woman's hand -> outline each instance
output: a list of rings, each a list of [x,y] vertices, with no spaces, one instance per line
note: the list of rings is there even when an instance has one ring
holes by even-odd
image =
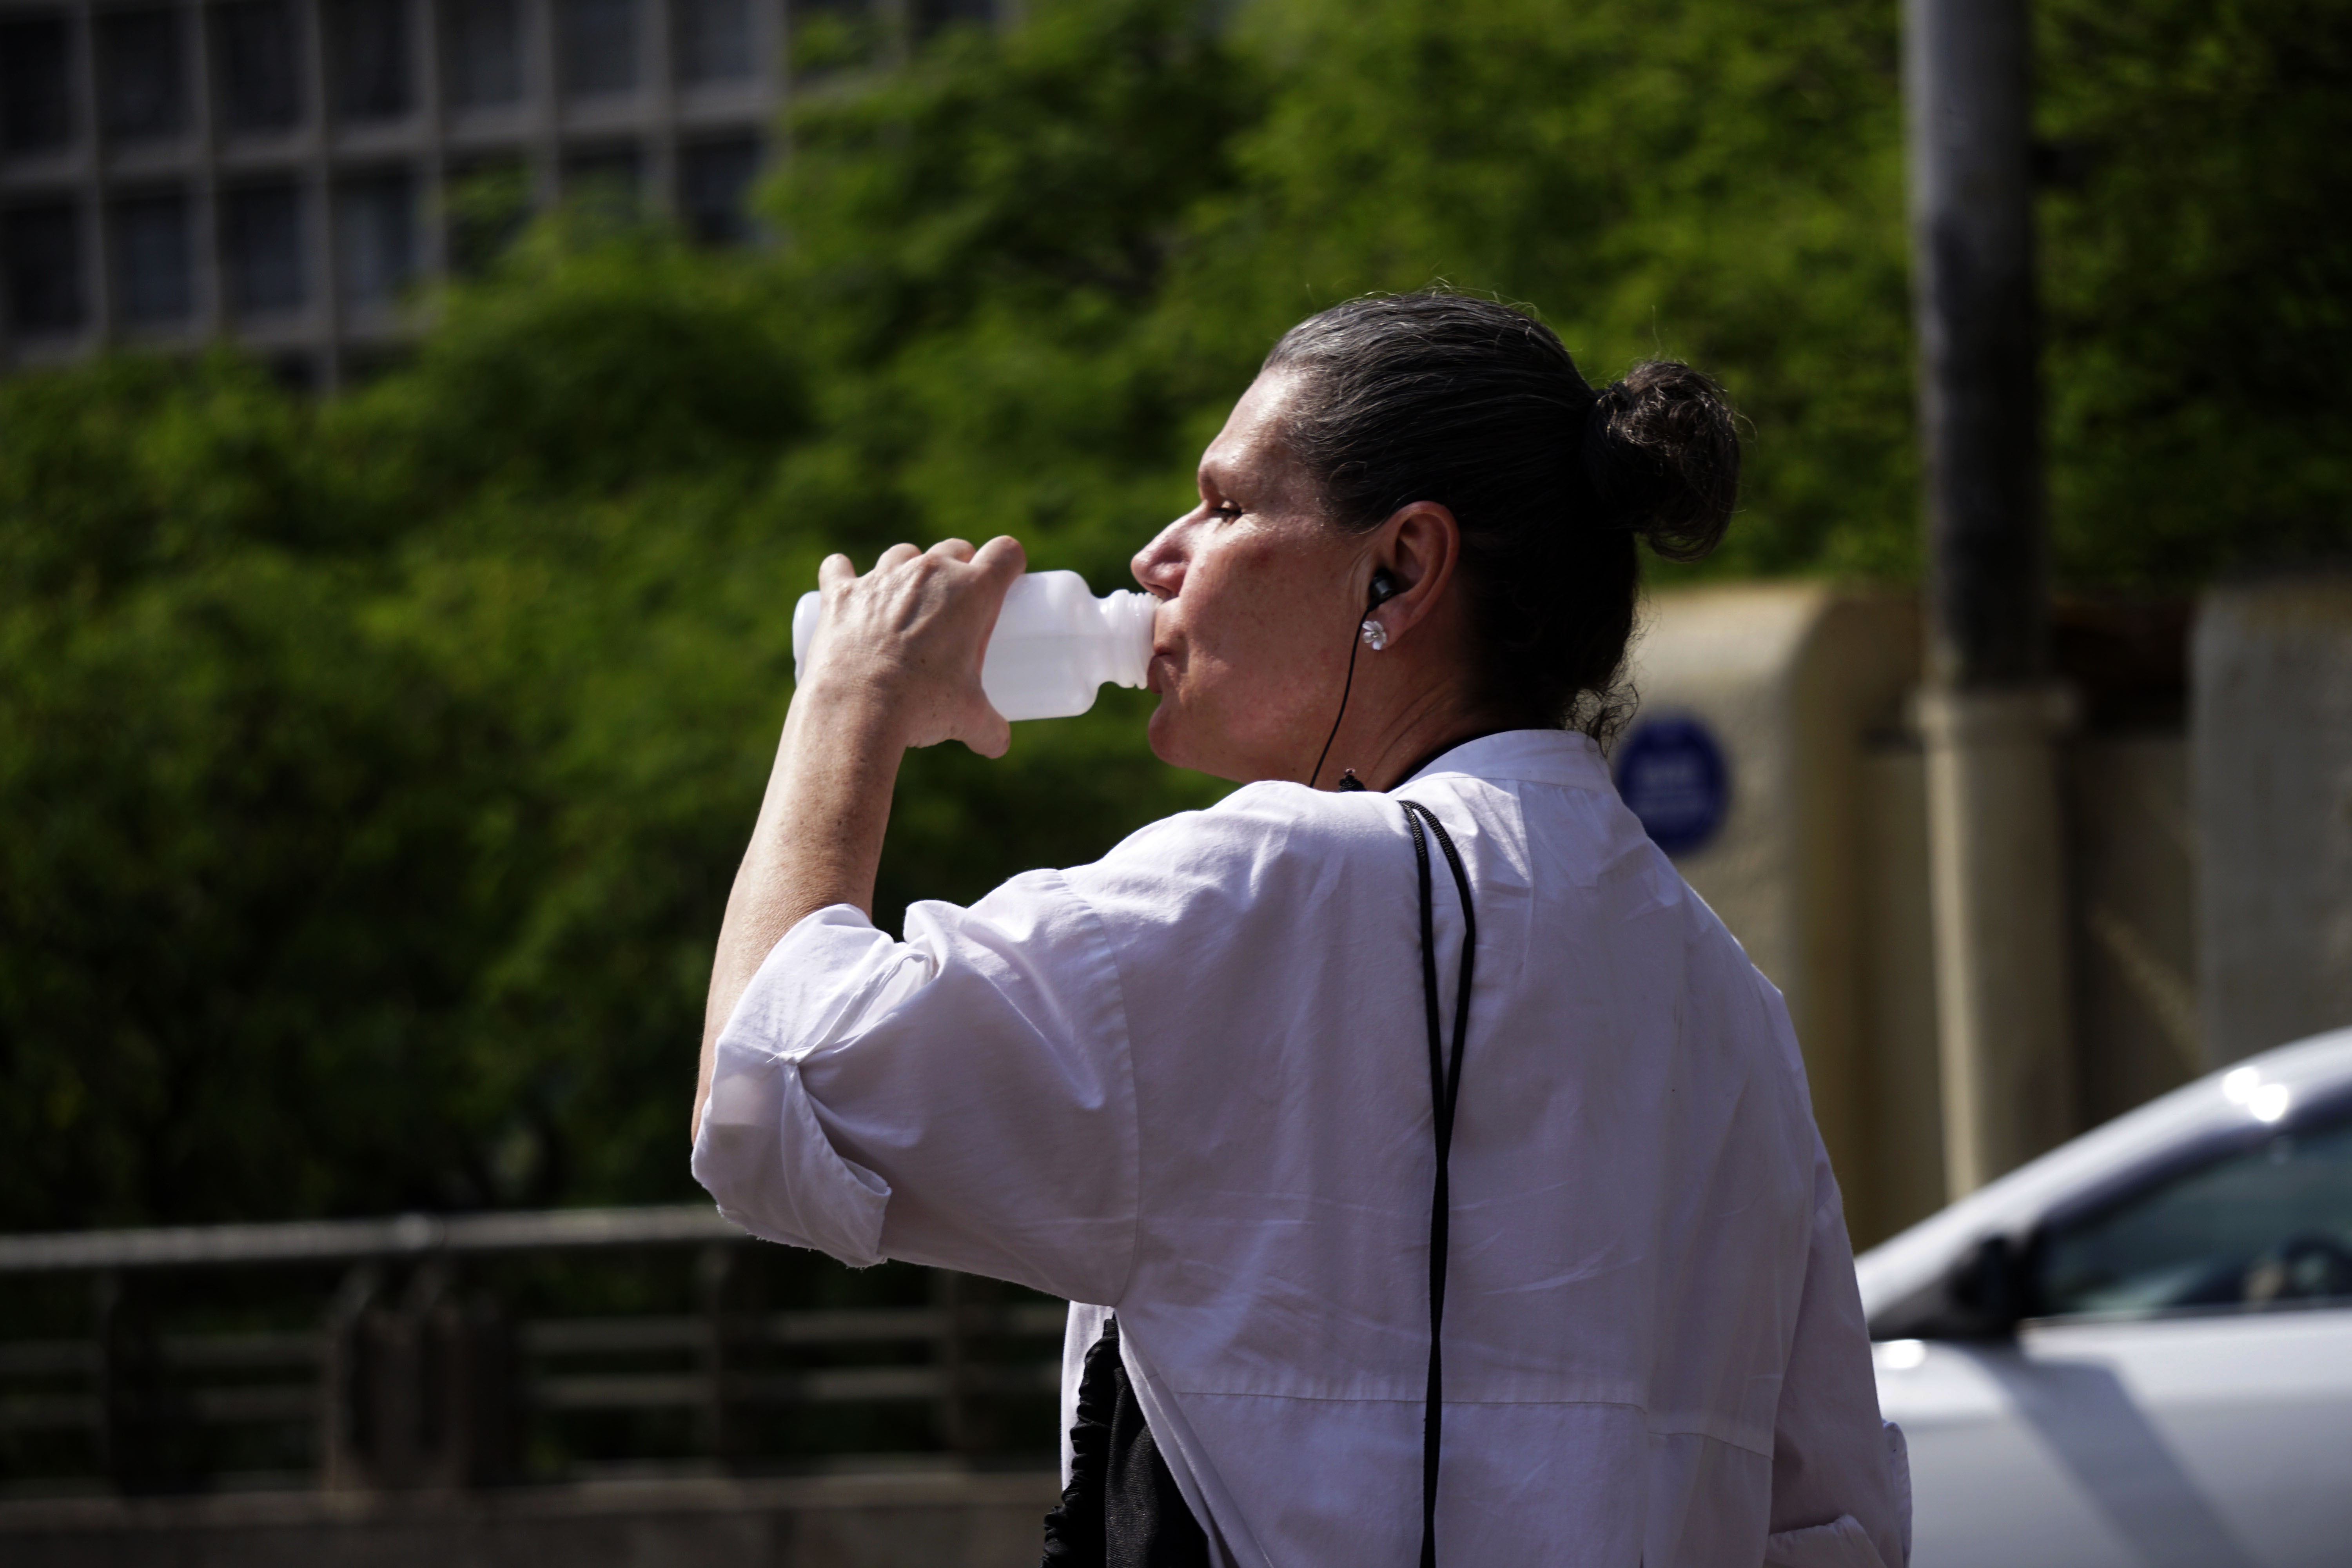
[[[1025,554],[1017,541],[1000,536],[976,550],[963,540],[946,540],[924,552],[904,543],[885,552],[869,573],[859,576],[845,555],[831,555],[819,569],[824,610],[811,645],[796,704],[849,719],[856,727],[904,749],[958,740],[985,757],[1002,755],[1009,744],[1009,727],[983,694],[981,674],[988,639],[1008,588],[1025,568]]]

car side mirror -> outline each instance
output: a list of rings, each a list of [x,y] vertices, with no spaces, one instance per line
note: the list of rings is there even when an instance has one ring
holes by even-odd
[[[2012,1337],[2025,1313],[2026,1271],[2023,1252],[2004,1235],[1987,1236],[1964,1251],[1935,1283],[1881,1312],[1870,1326],[1873,1339],[1999,1340]]]
[[[1970,1339],[2012,1338],[2024,1314],[2025,1280],[2022,1256],[2005,1235],[1986,1237],[1961,1256],[1945,1279],[1950,1326],[1942,1337]]]

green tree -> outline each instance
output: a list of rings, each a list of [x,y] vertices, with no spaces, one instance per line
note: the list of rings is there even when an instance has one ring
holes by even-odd
[[[2042,239],[2053,533],[2062,577],[2077,584],[2179,591],[2237,567],[2343,554],[2352,544],[2352,463],[2342,434],[2352,413],[2352,165],[2340,153],[2352,134],[2352,9],[2321,0],[2237,0],[2219,5],[2143,0],[2123,6],[2048,0],[2040,6],[2042,121],[2054,155]]]
[[[1918,565],[1894,7],[1879,0],[1602,0],[1568,10],[1532,0],[1265,0],[1217,27],[1172,0],[1043,0],[1018,29],[950,34],[902,67],[856,76],[864,46],[837,37],[825,86],[802,95],[766,214],[781,243],[754,254],[702,253],[593,212],[556,216],[439,300],[412,362],[362,392],[313,405],[225,355],[179,366],[122,358],[0,384],[0,1226],[683,1196],[687,1083],[712,934],[790,690],[789,612],[826,551],[1003,531],[1108,588],[1158,523],[1189,505],[1191,463],[1278,331],[1339,297],[1444,279],[1540,307],[1596,377],[1663,352],[1717,373],[1753,421],[1747,507],[1713,572],[1915,573]],[[2312,0],[2131,0],[2120,6],[2042,6],[2042,119],[2054,149],[2044,231],[2053,524],[2067,584],[2176,591],[2268,553],[2342,550],[2352,531],[2345,458],[2347,173],[2340,157],[2352,13]],[[914,897],[970,898],[1022,867],[1076,861],[1218,786],[1158,767],[1139,742],[1147,697],[1112,692],[1087,719],[1022,726],[1002,763],[944,749],[908,761],[877,911],[889,923]]]

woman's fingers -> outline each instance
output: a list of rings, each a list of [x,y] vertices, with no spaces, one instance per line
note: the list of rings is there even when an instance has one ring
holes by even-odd
[[[874,570],[877,573],[900,565],[919,556],[922,552],[915,544],[901,542],[886,549],[877,559]]]
[[[1010,724],[982,700],[982,714],[976,715],[965,732],[957,737],[962,740],[969,749],[984,757],[992,759],[1003,756],[1009,748]]]
[[[1025,552],[1018,541],[1009,536],[998,536],[989,541],[968,557],[974,565],[992,576],[1001,578],[1005,588],[1026,570]]]
[[[956,540],[972,569],[975,587],[983,593],[989,616],[985,624],[992,634],[1006,591],[1026,568],[1025,552],[1018,542],[1008,536],[997,536],[976,550]],[[967,690],[967,702],[955,735],[975,752],[992,758],[1002,756],[1010,747],[1010,725],[988,700],[976,675]],[[983,663],[987,638],[984,633],[982,647]]]

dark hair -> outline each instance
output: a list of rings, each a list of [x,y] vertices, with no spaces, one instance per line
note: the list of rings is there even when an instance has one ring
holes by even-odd
[[[1500,707],[1607,739],[1631,706],[1619,683],[1640,586],[1636,537],[1667,558],[1685,562],[1704,556],[1721,539],[1736,499],[1739,453],[1733,413],[1715,383],[1683,363],[1646,362],[1596,393],[1553,331],[1522,310],[1474,297],[1434,290],[1360,298],[1329,309],[1290,329],[1269,353],[1265,368],[1301,378],[1286,435],[1291,454],[1315,479],[1338,525],[1369,531],[1413,500],[1440,502],[1458,518],[1486,695]]]

